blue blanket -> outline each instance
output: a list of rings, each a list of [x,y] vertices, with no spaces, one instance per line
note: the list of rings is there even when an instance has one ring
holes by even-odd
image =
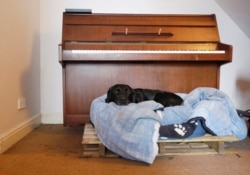
[[[232,103],[230,99],[226,94],[219,90],[212,88],[196,88],[191,92],[184,97],[184,102],[182,106],[178,106],[165,108],[162,113],[163,117],[162,118],[161,125],[167,125],[171,124],[182,123],[192,118],[203,118],[205,122],[204,124],[206,128],[218,136],[224,136],[231,135],[235,136],[240,140],[244,139],[247,135],[247,128],[246,123],[244,119],[238,116],[237,112]]]
[[[153,101],[148,101],[136,104],[132,103],[127,106],[118,106],[113,103],[105,103],[106,95],[94,99],[91,106],[90,115],[91,120],[95,126],[96,133],[101,141],[106,147],[122,157],[134,160],[142,161],[148,163],[153,163],[158,151],[157,141],[159,136],[159,126],[172,124],[183,123],[192,118],[203,118],[204,120],[205,127],[217,135],[221,136],[228,135],[234,135],[240,140],[244,139],[247,134],[247,128],[246,123],[243,118],[240,118],[227,95],[217,89],[211,88],[197,88],[188,94],[184,95],[184,102],[182,106],[168,107],[158,115],[154,110],[161,108],[162,105]]]
[[[154,111],[154,110],[162,107],[162,105],[153,101],[149,101],[136,104],[130,104],[127,106],[118,106],[114,103],[105,104],[106,95],[105,95],[96,99],[92,102],[90,114],[91,120],[95,126],[96,133],[103,144],[109,149],[121,156],[125,158],[152,163],[158,153],[158,149],[157,142],[159,135],[159,129],[161,118]]]

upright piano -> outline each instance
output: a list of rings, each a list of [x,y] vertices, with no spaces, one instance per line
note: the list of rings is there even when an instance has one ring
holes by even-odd
[[[146,88],[166,90],[170,91],[187,93],[197,87],[212,87],[219,88],[220,67],[221,65],[232,61],[232,46],[220,42],[218,28],[215,14],[195,15],[188,15],[174,14],[170,15],[162,14],[92,14],[63,12],[62,38],[62,42],[59,46],[59,61],[62,65],[63,83],[63,104],[64,126],[72,126],[84,124],[89,121],[89,114],[92,100],[106,93],[109,87],[118,83],[128,84],[134,88]]]

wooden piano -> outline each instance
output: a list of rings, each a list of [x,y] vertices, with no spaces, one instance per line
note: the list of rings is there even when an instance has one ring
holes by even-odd
[[[215,15],[158,15],[136,14],[95,14],[73,13],[63,12],[62,42],[59,46],[59,60],[62,66],[63,72],[63,100],[64,126],[70,126],[79,125],[89,121],[89,116],[90,106],[93,99],[106,93],[109,87],[117,83],[121,83],[128,84],[134,88],[141,87],[187,93],[197,87],[212,87],[219,88],[220,66],[232,60],[232,46],[220,42],[219,34]]]

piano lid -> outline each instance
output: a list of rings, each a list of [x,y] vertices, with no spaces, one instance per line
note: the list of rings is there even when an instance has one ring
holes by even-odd
[[[108,58],[108,60],[126,60],[129,58],[123,55],[127,54],[131,55],[131,60],[136,59],[142,49],[144,54],[148,55],[140,60],[149,60],[158,51],[159,55],[162,55],[157,59],[164,60],[168,58],[164,54],[169,54],[168,59],[171,60],[177,58],[181,60],[199,60],[218,59],[221,61],[231,61],[232,53],[232,46],[220,43],[219,35],[216,18],[215,14],[207,15],[172,15],[136,14],[86,14],[70,13],[68,12],[63,14],[63,25],[61,49],[65,54],[63,58],[65,60],[94,60],[94,57],[98,56],[97,60],[107,60],[106,56],[110,57],[110,53],[114,55],[114,58]],[[184,50],[185,52],[179,53],[183,56],[177,56],[176,53],[167,53],[166,50],[176,51]],[[202,50],[202,53],[196,53],[192,52],[188,53],[189,50]],[[191,58],[182,55],[184,54],[189,54]],[[170,56],[175,54],[173,58]],[[101,50],[103,50],[108,50],[105,52]],[[216,51],[214,53],[210,51]]]
[[[218,42],[220,41],[218,32],[216,19],[215,15],[158,15],[112,14],[86,14],[64,13],[63,16],[63,32],[62,43],[71,42],[130,42],[167,43],[165,42],[174,43],[195,43]]]

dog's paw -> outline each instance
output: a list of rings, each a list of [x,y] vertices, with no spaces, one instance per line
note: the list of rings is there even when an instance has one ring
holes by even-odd
[[[186,128],[180,124],[175,124],[174,126],[174,130],[177,131],[175,132],[181,136],[185,136],[185,135],[187,132]]]

